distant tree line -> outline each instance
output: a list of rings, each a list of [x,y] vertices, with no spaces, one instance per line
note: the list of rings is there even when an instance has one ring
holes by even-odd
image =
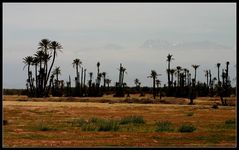
[[[172,60],[174,60],[173,55],[169,54],[167,56],[168,67],[166,71],[168,79],[167,85],[162,86],[161,81],[157,78],[162,74],[159,74],[153,69],[148,77],[153,79],[152,88],[144,87],[140,87],[142,86],[138,78],[134,79],[135,87],[128,87],[126,82],[124,82],[124,77],[127,73],[125,68],[120,63],[118,81],[112,86],[110,86],[111,80],[107,76],[107,72],[101,72],[100,67],[101,66],[100,62],[96,62],[96,69],[95,80],[93,80],[94,74],[91,72],[87,73],[87,69],[82,65],[82,61],[78,58],[75,58],[72,63],[73,67],[76,72],[74,79],[74,84],[72,84],[71,77],[69,74],[69,80],[65,82],[58,77],[61,75],[61,70],[59,66],[55,66],[52,70],[58,51],[62,50],[63,48],[60,43],[46,39],[42,39],[38,45],[38,49],[34,55],[23,58],[24,68],[27,66],[26,94],[30,97],[47,97],[51,95],[54,96],[77,96],[81,97],[88,96],[102,96],[105,94],[112,94],[116,97],[124,97],[126,93],[128,97],[132,93],[140,93],[141,97],[146,93],[152,93],[154,98],[158,96],[162,99],[162,96],[187,97],[191,100],[190,104],[193,104],[193,100],[198,96],[220,96],[224,105],[223,97],[227,97],[234,93],[234,90],[232,89],[229,74],[229,61],[227,61],[225,66],[220,73],[220,68],[221,64],[217,62],[216,67],[218,68],[217,77],[212,75],[212,73],[210,69],[203,71],[205,72],[206,82],[201,82],[197,80],[197,69],[201,66],[193,63],[192,67],[194,70],[194,76],[190,73],[188,68],[184,68],[180,66],[173,68],[171,66]],[[86,82],[88,74],[89,80]],[[63,84],[66,83],[66,86]]]

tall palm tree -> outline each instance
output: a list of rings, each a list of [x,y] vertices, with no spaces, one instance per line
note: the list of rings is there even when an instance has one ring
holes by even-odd
[[[92,81],[93,76],[93,72],[91,72],[89,73],[90,77],[90,81]]]
[[[100,62],[97,62],[97,75],[98,77],[99,73]]]
[[[72,65],[73,63],[73,68],[76,67],[76,72],[77,82],[76,80],[77,85],[75,86],[78,86],[79,82],[79,73],[78,68],[79,70],[78,66],[79,68],[82,63],[80,59],[76,58],[75,60],[74,58]]]
[[[209,71],[207,70],[203,71],[205,72],[205,74],[207,81],[207,86],[208,88],[208,83]]]
[[[212,86],[212,82],[211,78],[212,78],[211,70],[209,70],[208,74],[209,72],[209,85],[211,89]]]
[[[218,71],[218,86],[220,81],[220,75],[219,77],[220,71],[219,73],[220,65],[222,64],[218,63],[215,65],[217,65]]]
[[[86,74],[87,69],[84,69],[84,89],[85,87]]]
[[[47,53],[47,51],[50,47],[51,41],[48,39],[43,39],[39,42],[38,46],[39,45],[38,49],[43,50],[46,55]]]
[[[182,68],[181,66],[177,66],[176,69],[177,69],[178,81],[178,85],[179,87],[180,79],[180,72]]]
[[[44,52],[41,50],[38,51],[33,55],[38,58],[40,65],[40,69],[42,69],[42,61],[45,61],[43,60],[44,58]]]
[[[140,83],[138,78],[137,77],[134,81],[134,82],[136,86],[137,88],[139,84]]]
[[[171,81],[169,82],[173,83],[173,76],[176,70],[175,69],[171,69],[170,71],[171,77]]]
[[[157,94],[155,95],[158,95],[159,89],[159,85],[161,85],[161,81],[158,79],[154,82],[156,82],[157,90]]]
[[[151,75],[147,77],[154,79],[153,80],[153,96],[155,100],[156,93],[155,89],[155,85],[156,79],[158,75],[156,71],[155,70],[151,70]]]
[[[124,78],[124,73],[127,73],[126,70],[127,69],[123,67],[122,70],[122,74],[121,78],[122,76],[121,83],[125,83],[123,82]]]
[[[34,60],[32,56],[25,56],[27,57],[23,58],[23,62],[25,65],[23,69],[27,66],[28,66],[28,79],[27,82],[28,80],[30,87],[31,92],[32,90],[31,84],[30,77],[31,79],[31,74],[30,67],[33,62],[33,60]]]
[[[53,74],[56,75],[56,79],[58,83],[59,80],[58,77],[61,73],[60,67],[58,66],[59,67],[55,67],[54,71],[53,69]]]
[[[103,86],[105,90],[105,82],[106,76],[106,72],[102,72],[103,82]]]
[[[37,66],[39,62],[39,61],[38,57],[33,57],[33,63],[35,66],[35,80],[36,84],[35,82],[36,86],[35,84],[37,90],[38,87],[37,86],[38,79],[37,78]]]
[[[111,80],[110,79],[106,79],[106,83],[109,91],[109,85],[111,82]]]
[[[201,65],[195,65],[197,64],[191,66],[195,69],[195,75],[194,77],[195,81],[195,85],[197,83],[196,78],[196,72],[197,68]]]
[[[51,41],[47,39],[43,39],[39,42],[38,47],[39,45],[38,49],[41,49],[39,50],[44,51],[44,54],[47,55],[48,55],[47,51],[50,47]],[[48,59],[44,59],[44,71],[47,76],[48,64],[47,66]],[[46,80],[46,75],[45,78]]]
[[[57,54],[57,50],[61,51],[61,49],[63,49],[62,45],[59,43],[55,41],[52,41],[50,44],[49,48],[53,50],[53,58],[48,74],[46,79],[46,83],[48,81],[50,74],[51,71],[54,63],[55,62],[55,58]]]
[[[172,58],[173,55],[168,54],[167,58],[168,64],[168,72],[167,70],[168,76],[168,87],[172,86],[171,85],[170,80],[170,62],[175,58]]]
[[[186,87],[187,85],[186,84],[186,80],[188,69],[186,68],[183,69],[184,73],[184,76],[183,77],[185,78],[184,83]]]
[[[228,67],[230,63],[229,62],[228,60],[226,63],[226,85],[228,85],[229,80],[228,82],[229,78],[228,80],[228,74],[229,70],[227,69],[230,67]]]

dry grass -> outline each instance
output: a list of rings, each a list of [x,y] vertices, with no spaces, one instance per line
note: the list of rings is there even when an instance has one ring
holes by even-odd
[[[19,96],[4,96],[3,107],[3,119],[7,120],[7,124],[3,126],[3,146],[6,147],[93,147],[97,146],[104,147],[190,147],[236,147],[236,127],[231,125],[229,127],[225,125],[226,120],[236,120],[236,110],[235,106],[221,106],[217,109],[213,109],[212,106],[215,103],[220,103],[220,99],[203,97],[195,99],[195,105],[187,105],[190,100],[184,99],[176,99],[172,97],[161,99],[164,101],[156,100],[158,103],[149,104],[135,103],[125,103],[126,98],[114,98],[109,95],[98,98],[66,98],[62,97],[36,98],[30,98]],[[109,132],[95,132],[81,131],[79,127],[72,125],[71,121],[80,118],[87,120],[93,117],[108,119],[119,119],[132,115],[143,116],[145,123],[137,125],[127,125],[120,127],[119,131]],[[166,121],[171,122],[175,130],[170,132],[155,132],[156,127],[155,124],[158,121]],[[195,132],[185,133],[178,132],[178,128],[183,124],[193,124],[196,128]],[[134,95],[129,98],[137,100],[142,99],[151,99],[151,96],[141,97]],[[229,99],[236,101],[235,97]],[[102,102],[102,100],[107,100],[110,102]],[[190,111],[194,115],[188,115]],[[83,100],[86,102],[81,102]]]

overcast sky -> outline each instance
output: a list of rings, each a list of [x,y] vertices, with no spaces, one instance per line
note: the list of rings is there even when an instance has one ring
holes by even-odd
[[[167,77],[166,72],[167,64],[166,57],[168,53],[173,54],[174,59],[171,64],[171,68],[178,66],[189,69],[193,76],[194,74],[191,64],[199,64],[198,73],[198,79],[202,82],[206,81],[204,70],[211,69],[213,77],[217,77],[217,70],[216,63],[221,63],[221,69],[225,68],[226,61],[230,62],[229,69],[230,77],[234,86],[236,81],[232,80],[236,77],[236,3],[147,3],[75,3],[3,3],[3,88],[25,88],[27,76],[27,69],[23,70],[24,65],[21,60],[26,56],[33,55],[37,50],[38,44],[40,40],[46,38],[57,41],[62,44],[63,48],[62,53],[58,53],[55,64],[55,66],[60,66],[62,73],[60,79],[67,80],[69,75],[74,79],[75,75],[75,71],[72,65],[73,59],[78,58],[83,62],[83,67],[87,68],[87,72],[94,72],[94,78],[97,71],[96,62],[101,62],[100,71],[107,71],[107,77],[112,80],[112,86],[118,79],[118,69],[121,62],[126,69],[125,80],[129,86],[133,86],[135,77],[140,80],[142,86],[152,86],[152,81],[147,77],[152,69],[163,75],[159,77],[163,84],[167,84]]]

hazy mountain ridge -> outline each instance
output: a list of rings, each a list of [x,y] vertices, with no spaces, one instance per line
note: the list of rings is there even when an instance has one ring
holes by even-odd
[[[208,41],[201,41],[189,42],[185,42],[175,43],[164,40],[153,40],[149,39],[151,40],[147,40],[139,47],[145,49],[150,49],[167,50],[231,50],[234,48],[220,44],[214,42]]]

